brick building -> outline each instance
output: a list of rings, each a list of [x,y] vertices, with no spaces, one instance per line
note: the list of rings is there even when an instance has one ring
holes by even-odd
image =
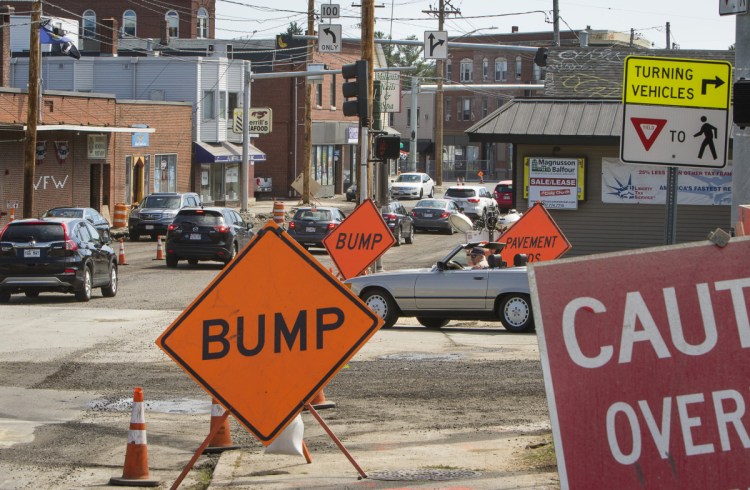
[[[106,205],[112,211],[114,204],[141,197],[145,188],[132,186],[138,177],[151,174],[150,167],[165,163],[165,190],[186,191],[191,188],[191,130],[192,108],[190,104],[143,101],[119,101],[110,95],[46,92],[41,103],[41,122],[37,131],[37,157],[34,175],[34,216],[39,216],[48,208],[56,206],[88,206],[100,209]],[[23,207],[25,126],[27,114],[27,93],[16,89],[2,88],[0,92],[0,152],[4,156],[0,161],[0,225],[7,223],[11,209],[19,213]]]

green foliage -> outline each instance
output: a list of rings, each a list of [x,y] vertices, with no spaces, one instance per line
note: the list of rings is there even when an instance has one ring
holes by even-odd
[[[304,34],[304,30],[302,26],[301,26],[296,22],[291,22],[287,28],[286,33],[285,31],[284,35],[302,35]]]

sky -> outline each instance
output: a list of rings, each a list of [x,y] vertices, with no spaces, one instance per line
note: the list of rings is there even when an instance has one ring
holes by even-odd
[[[683,49],[725,50],[735,42],[735,15],[719,16],[719,3],[730,0],[559,0],[560,30],[580,31],[588,26],[595,30],[621,31],[629,35],[631,28],[659,49],[666,48],[666,23],[670,23],[671,41]],[[509,33],[514,25],[522,32],[553,31],[552,0],[446,0],[460,15],[447,15],[444,28],[450,36],[466,35],[476,30],[476,34]],[[220,39],[241,38],[268,39],[285,30],[291,21],[295,21],[304,28],[307,24],[306,10],[309,0],[216,0],[216,37]],[[375,30],[384,32],[394,39],[403,39],[412,34],[423,40],[423,32],[438,30],[438,18],[422,11],[437,9],[438,0],[375,0],[375,8],[376,23]],[[360,15],[359,0],[314,1],[317,12],[321,3],[340,4],[341,18],[330,20],[331,24],[342,24],[344,37],[360,38],[359,19]]]

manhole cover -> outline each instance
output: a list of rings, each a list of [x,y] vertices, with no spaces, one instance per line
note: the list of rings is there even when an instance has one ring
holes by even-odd
[[[373,480],[394,481],[439,481],[452,480],[466,478],[474,478],[482,475],[477,471],[458,469],[402,469],[400,470],[390,470],[375,472],[367,472],[368,478]]]

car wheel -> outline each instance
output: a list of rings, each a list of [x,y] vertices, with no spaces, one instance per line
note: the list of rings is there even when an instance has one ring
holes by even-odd
[[[87,266],[84,270],[83,279],[83,283],[80,289],[75,291],[75,298],[80,302],[87,302],[91,299],[92,291],[92,280],[91,269]]]
[[[35,298],[39,297],[40,293],[39,291],[25,291],[25,296],[31,298]]]
[[[405,237],[405,243],[408,244],[413,244],[415,231],[413,225],[411,225],[409,233]]]
[[[423,198],[424,190],[422,189],[420,189],[419,195],[419,199],[422,199]]]
[[[0,303],[8,303],[10,300],[11,295],[9,292],[5,291],[0,291]]]
[[[167,254],[166,257],[166,266],[169,268],[176,268],[178,264],[178,257],[173,254]]]
[[[366,292],[362,297],[362,299],[369,308],[377,315],[384,320],[383,328],[389,328],[394,325],[398,318],[397,306],[391,296],[385,291],[381,289],[374,289]]]
[[[434,188],[433,186],[430,190],[430,192],[428,196],[429,198],[433,198],[434,196]]]
[[[188,264],[189,264],[193,266],[198,264],[198,259],[192,258],[191,258],[187,260]]]
[[[533,329],[533,318],[530,299],[528,295],[524,294],[511,294],[500,303],[498,310],[498,314],[506,330],[515,333],[520,333],[529,331]]]
[[[129,240],[132,241],[139,241],[140,237],[140,235],[136,233],[130,233],[129,236]]]
[[[230,254],[227,258],[224,263],[225,265],[229,263],[237,254],[238,249],[238,245],[235,241],[232,245]]]
[[[113,262],[110,267],[110,281],[108,285],[101,288],[102,294],[105,297],[113,297],[117,294],[118,286],[118,271],[116,263]]]
[[[438,329],[443,327],[449,323],[449,320],[444,318],[437,318],[417,317],[417,320],[419,323],[427,328],[434,329]]]
[[[396,247],[400,246],[401,242],[401,238],[402,234],[401,230],[401,226],[400,225],[395,228],[394,233],[395,242],[393,246],[397,246]]]

